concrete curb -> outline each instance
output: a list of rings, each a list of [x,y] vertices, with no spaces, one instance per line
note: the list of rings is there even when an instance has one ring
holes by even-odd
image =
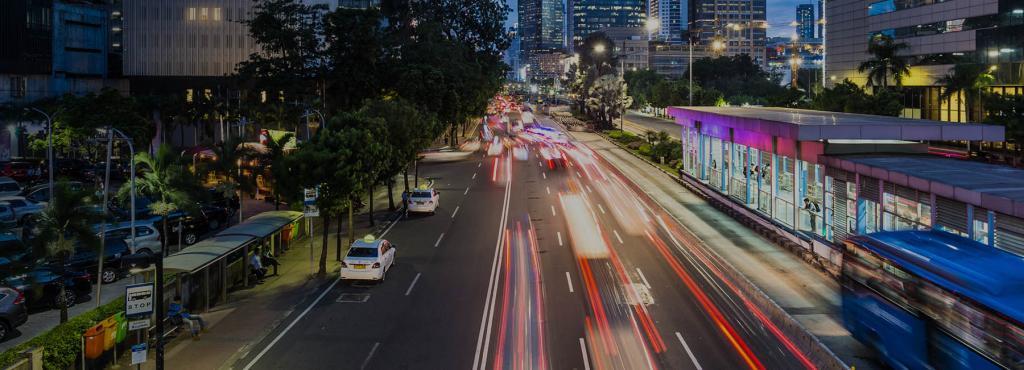
[[[797,346],[807,354],[811,362],[826,369],[850,369],[847,365],[816,337],[737,269],[733,266],[713,249],[709,247],[692,232],[684,223],[677,219],[677,221],[687,233],[702,245],[702,249],[710,254],[723,267],[723,271],[744,293],[768,314],[771,321],[777,324]],[[648,159],[632,151],[603,134],[595,132],[600,137],[641,160],[667,175],[681,185],[745,225],[750,226],[747,222],[743,222],[742,215],[726,211],[729,207],[718,204],[722,201],[708,196],[704,190],[674,174],[664,170]],[[758,233],[763,233],[763,229],[757,229]],[[802,252],[800,256],[807,260]],[[800,250],[807,251],[798,246]]]

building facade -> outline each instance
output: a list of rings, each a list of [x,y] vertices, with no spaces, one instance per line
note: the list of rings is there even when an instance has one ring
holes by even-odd
[[[700,47],[708,50],[712,56],[728,56],[746,54],[750,55],[755,62],[761,65],[765,65],[765,42],[767,37],[766,0],[690,0],[689,8],[691,24],[690,33]]]
[[[651,43],[649,50],[649,68],[658,74],[670,78],[688,78],[687,72],[689,67],[691,53],[688,45],[673,44]],[[692,53],[693,60],[698,60],[707,55],[703,51],[697,48],[693,48]]]
[[[613,27],[642,28],[646,25],[647,11],[647,0],[571,0],[571,17],[569,21],[570,36],[569,40],[572,47],[578,46],[589,34],[603,29]]]
[[[684,0],[650,0],[648,6],[649,17],[657,20],[659,26],[656,32],[656,40],[672,44],[682,43],[684,39],[683,37],[688,27],[688,13],[687,9],[688,1]]]
[[[531,78],[556,78],[560,76],[550,65],[551,60],[559,58],[565,48],[564,19],[564,5],[561,0],[523,0],[518,2],[518,29],[517,27],[519,62],[529,66]]]
[[[941,88],[935,84],[955,63],[979,63],[995,67],[995,92],[1020,93],[1022,83],[1022,63],[1024,56],[1024,2],[1017,0],[935,0],[917,1],[895,0],[831,0],[826,3],[828,20],[826,69],[832,82],[848,79],[863,85],[866,81],[865,74],[857,72],[858,65],[871,57],[866,52],[870,38],[878,34],[888,35],[910,47],[902,54],[908,57],[912,66],[910,75],[905,77],[906,95],[904,115],[908,117],[961,122],[968,121],[967,110],[960,95],[941,100]]]
[[[815,16],[814,5],[810,4],[799,4],[796,8],[795,18],[797,23],[796,30],[796,34],[802,39],[810,39],[815,38]]]

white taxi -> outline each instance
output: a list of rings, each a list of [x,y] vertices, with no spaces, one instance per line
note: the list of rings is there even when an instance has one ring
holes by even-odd
[[[388,271],[394,264],[396,252],[395,246],[386,240],[375,238],[371,235],[366,235],[364,238],[357,240],[351,245],[347,255],[341,263],[340,278],[344,280],[384,280]]]
[[[427,213],[434,214],[439,204],[439,192],[430,187],[422,186],[418,189],[416,189],[409,193],[407,206],[409,212],[418,213]]]

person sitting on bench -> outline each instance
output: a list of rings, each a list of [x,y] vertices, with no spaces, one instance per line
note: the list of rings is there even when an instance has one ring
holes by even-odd
[[[189,314],[182,304],[180,296],[175,296],[174,299],[168,308],[167,317],[173,320],[177,320],[188,325],[193,339],[198,340],[200,331],[206,331],[206,326],[205,322],[200,315]]]

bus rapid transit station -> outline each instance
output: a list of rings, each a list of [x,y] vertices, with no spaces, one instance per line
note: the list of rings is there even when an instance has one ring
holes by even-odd
[[[1004,141],[1003,126],[958,123],[781,108],[717,107],[671,107],[667,110],[682,130],[683,162],[682,173],[706,187],[729,198],[735,206],[750,210],[789,233],[788,237],[836,266],[842,240],[851,236],[881,231],[938,229],[967,237],[1024,256],[1024,170],[989,164],[947,158],[928,154],[927,141]]]
[[[1024,170],[929,154],[928,141],[1004,141],[1004,130],[1001,126],[966,124],[778,108],[671,107],[668,112],[682,128],[683,180],[712,192],[740,214],[752,215],[784,232],[786,238],[813,252],[842,281],[843,323],[855,338],[873,348],[893,368],[994,369],[1024,369],[1024,190]]]

